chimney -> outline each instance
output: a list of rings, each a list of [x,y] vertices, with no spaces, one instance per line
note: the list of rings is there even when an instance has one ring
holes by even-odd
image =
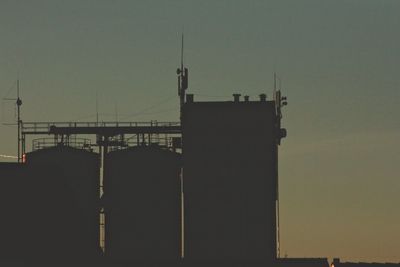
[[[192,94],[186,94],[186,102],[189,103],[193,103],[194,101],[194,95]]]
[[[239,102],[240,100],[240,98],[241,94],[233,94],[234,100],[234,102]]]
[[[260,102],[266,102],[266,98],[267,98],[266,94],[261,94],[259,95],[260,99]]]
[[[249,102],[249,96],[247,95],[244,96],[244,101],[247,102]]]

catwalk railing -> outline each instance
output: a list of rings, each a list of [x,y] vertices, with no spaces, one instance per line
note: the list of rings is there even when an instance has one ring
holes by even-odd
[[[95,134],[112,136],[117,134],[155,133],[164,133],[179,134],[181,131],[180,122],[165,122],[152,121],[148,122],[22,122],[22,134],[30,135],[39,134]]]
[[[34,151],[52,147],[59,145],[61,145],[80,149],[84,149],[90,151],[92,150],[92,147],[91,140],[86,138],[72,138],[61,143],[61,142],[53,138],[40,138],[32,140],[32,151]]]
[[[155,145],[164,146],[173,149],[180,148],[181,127],[179,122],[160,122],[156,121],[142,122],[127,122],[111,121],[105,122],[21,122],[21,132],[22,136],[21,141],[22,153],[24,154],[26,150],[26,137],[30,135],[39,135],[53,136],[53,138],[35,138],[32,143],[32,150],[40,149],[57,145],[64,145],[82,148],[91,150],[93,146],[98,146],[107,147],[111,149],[120,149],[125,147],[141,145]],[[89,135],[96,135],[96,143],[89,143],[88,139],[76,138],[80,135],[85,138]]]

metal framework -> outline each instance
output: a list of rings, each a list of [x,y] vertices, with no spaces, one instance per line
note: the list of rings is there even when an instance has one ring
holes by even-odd
[[[152,121],[148,122],[21,122],[21,139],[22,155],[26,150],[26,135],[53,135],[54,139],[48,138],[42,138],[40,142],[34,140],[33,148],[37,148],[38,144],[48,144],[52,142],[54,144],[63,144],[68,145],[76,142],[76,135],[96,135],[96,144],[89,144],[102,147],[122,147],[130,144],[157,143],[162,143],[167,146],[170,143],[172,147],[172,141],[168,143],[168,139],[181,136],[181,127],[179,122],[165,122]],[[125,138],[126,133],[135,135],[135,141],[130,138]],[[85,146],[89,143],[85,142]]]

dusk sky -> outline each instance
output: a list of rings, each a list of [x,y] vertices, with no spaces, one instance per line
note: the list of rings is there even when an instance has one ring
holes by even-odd
[[[205,0],[197,1],[81,1],[27,1],[1,0],[0,5],[0,97],[15,97],[15,80],[20,76],[23,121],[95,121],[97,93],[101,121],[140,121],[178,121],[179,104],[176,71],[180,61],[180,33],[185,33],[185,62],[190,72],[188,93],[195,93],[195,100],[231,100],[233,92],[249,95],[254,101],[261,92],[271,97],[274,71],[281,77],[283,94],[287,95],[289,104],[284,110],[283,124],[289,133],[280,146],[281,256],[296,257],[340,257],[342,261],[359,261],[400,262],[400,118],[400,0],[391,0],[240,1]],[[16,127],[0,125],[0,154],[16,156]],[[14,103],[2,100],[2,123],[14,122]]]

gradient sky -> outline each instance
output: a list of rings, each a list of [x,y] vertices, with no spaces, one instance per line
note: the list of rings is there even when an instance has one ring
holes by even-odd
[[[281,252],[291,257],[339,257],[343,260],[400,262],[400,178],[400,90],[399,64],[400,60],[400,0],[327,1],[323,0],[307,1],[217,1],[131,1],[29,1],[1,0],[0,5],[0,97],[14,97],[15,90],[10,91],[19,73],[23,103],[23,121],[88,121],[95,119],[97,93],[101,120],[115,120],[117,110],[119,120],[142,121],[178,121],[178,102],[175,70],[179,63],[180,35],[183,27],[185,34],[185,60],[190,70],[189,92],[194,93],[196,100],[230,100],[233,93],[249,94],[253,99],[260,93],[271,95],[274,70],[282,79],[282,89],[290,104],[285,108],[283,123],[288,130],[288,136],[282,143],[280,154]],[[0,154],[16,155],[15,127],[1,125]],[[11,122],[14,118],[13,103],[2,101],[2,122]]]

